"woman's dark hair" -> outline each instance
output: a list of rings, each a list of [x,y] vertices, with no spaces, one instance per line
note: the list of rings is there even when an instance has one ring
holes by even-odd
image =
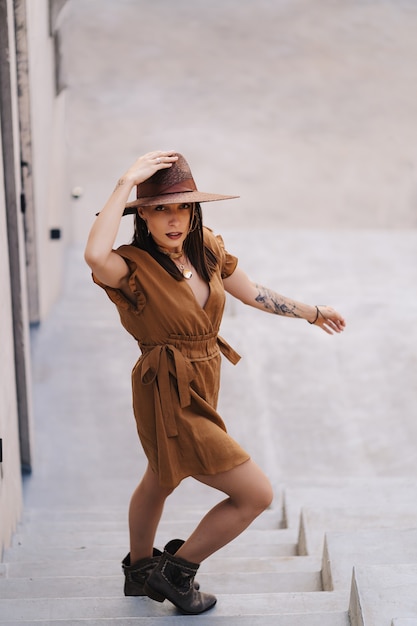
[[[194,203],[193,208],[189,232],[184,242],[184,252],[201,278],[208,283],[218,263],[218,260],[214,252],[205,245],[203,239],[203,234],[202,211],[199,203]],[[134,235],[131,244],[147,252],[178,281],[185,279],[174,262],[165,254],[159,250],[152,237],[148,232],[147,225],[137,212],[135,218]]]

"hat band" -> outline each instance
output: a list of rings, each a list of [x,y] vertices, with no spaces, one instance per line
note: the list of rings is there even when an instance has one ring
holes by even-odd
[[[197,191],[197,189],[193,179],[189,179],[185,182],[180,182],[170,186],[163,188],[156,184],[148,183],[149,184],[143,183],[137,186],[137,198],[146,197],[158,196],[167,194]]]

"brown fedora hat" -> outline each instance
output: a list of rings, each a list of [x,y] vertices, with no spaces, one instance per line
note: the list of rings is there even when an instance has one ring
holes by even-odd
[[[131,202],[127,203],[123,215],[134,214],[138,206],[149,206],[161,204],[169,204],[201,202],[205,202],[236,198],[240,196],[221,195],[202,192],[198,191],[189,166],[183,155],[177,153],[178,160],[174,162],[170,168],[166,168],[159,170],[147,180],[137,186],[137,199]]]

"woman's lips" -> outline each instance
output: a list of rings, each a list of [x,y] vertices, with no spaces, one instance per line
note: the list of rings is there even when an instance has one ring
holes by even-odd
[[[174,240],[181,238],[182,234],[183,233],[167,233],[167,237],[171,239],[176,239]]]

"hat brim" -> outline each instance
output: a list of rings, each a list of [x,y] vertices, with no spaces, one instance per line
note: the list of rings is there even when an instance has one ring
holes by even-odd
[[[181,192],[175,193],[163,194],[158,196],[138,198],[131,202],[127,203],[123,215],[135,214],[138,207],[153,206],[163,204],[173,204],[201,202],[219,201],[229,199],[239,198],[239,196],[214,194],[201,192],[196,190],[196,191]]]

